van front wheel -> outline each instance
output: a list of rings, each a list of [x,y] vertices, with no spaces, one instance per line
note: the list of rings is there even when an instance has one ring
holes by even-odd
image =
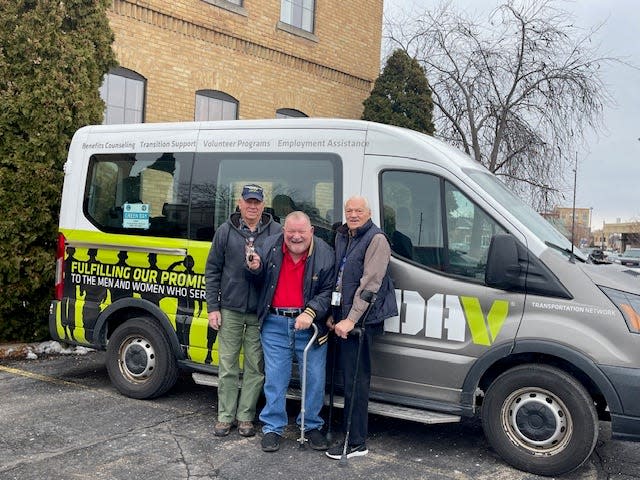
[[[482,422],[484,431],[491,445],[503,459],[516,468],[539,475],[556,476],[574,470],[585,462],[595,447],[598,431],[598,423],[594,402],[581,384],[564,371],[547,365],[521,365],[505,372],[492,383],[486,392],[482,407]]]
[[[107,368],[111,381],[120,393],[130,397],[140,399],[153,398],[161,395],[171,388],[176,382],[178,374],[177,362],[165,334],[155,320],[145,317],[139,317],[127,321],[116,329],[109,339],[107,347]]]

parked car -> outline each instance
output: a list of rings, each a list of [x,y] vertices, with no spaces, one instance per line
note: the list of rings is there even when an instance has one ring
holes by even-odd
[[[597,247],[588,247],[580,249],[586,255],[587,255],[590,261],[595,264],[607,264],[611,262],[607,257],[602,249]]]
[[[605,250],[604,253],[608,261],[612,262],[610,263],[615,263],[616,259],[619,258],[620,254],[619,252],[611,250]]]
[[[619,263],[624,266],[640,267],[640,248],[629,248],[614,261],[617,263]]]

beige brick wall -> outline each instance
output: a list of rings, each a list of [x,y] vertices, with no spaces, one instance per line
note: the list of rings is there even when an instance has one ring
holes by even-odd
[[[292,34],[278,27],[281,0],[245,0],[241,14],[224,9],[202,0],[114,0],[108,16],[116,37],[114,49],[121,66],[135,71],[147,79],[145,122],[194,120],[195,91],[202,89],[220,90],[239,100],[239,115],[240,119],[259,118],[273,118],[277,108],[292,108],[300,110],[311,116],[359,118],[362,111],[362,102],[368,95],[379,72],[382,14],[382,0],[316,0],[315,40]]]

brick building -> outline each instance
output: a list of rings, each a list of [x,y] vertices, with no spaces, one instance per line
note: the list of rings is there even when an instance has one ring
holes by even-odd
[[[107,104],[105,123],[114,123],[269,118],[280,116],[307,116],[359,118],[363,110],[362,102],[368,96],[379,73],[383,0],[113,0],[107,15],[115,35],[114,49],[120,65],[106,76],[100,93]]]
[[[573,238],[573,244],[579,247],[592,245],[591,224],[591,216],[592,212],[591,208],[581,208],[561,207],[556,206],[551,212],[542,213],[542,216],[548,220],[562,233],[570,240]]]

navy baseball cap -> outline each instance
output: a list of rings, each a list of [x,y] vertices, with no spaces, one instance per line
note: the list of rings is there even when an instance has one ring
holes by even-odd
[[[263,203],[264,199],[263,188],[256,184],[248,184],[243,187],[242,194],[242,198],[245,200],[251,199],[255,199]]]

